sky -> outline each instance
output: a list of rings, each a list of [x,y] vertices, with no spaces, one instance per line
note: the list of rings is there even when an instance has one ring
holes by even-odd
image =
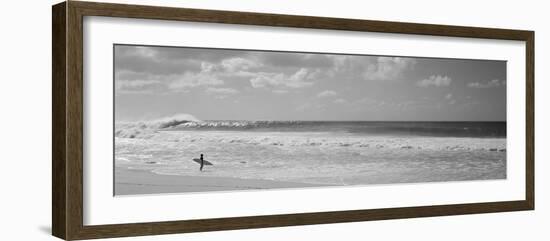
[[[309,120],[332,121],[506,121],[506,62],[494,60],[474,60],[319,53],[311,53],[173,47],[114,45],[115,121],[130,121],[147,120],[183,114],[188,114],[202,120]]]

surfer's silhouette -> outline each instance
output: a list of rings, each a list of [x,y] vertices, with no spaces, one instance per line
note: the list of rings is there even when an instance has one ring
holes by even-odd
[[[201,172],[204,166],[204,161],[203,154],[201,154],[200,157],[200,170]]]

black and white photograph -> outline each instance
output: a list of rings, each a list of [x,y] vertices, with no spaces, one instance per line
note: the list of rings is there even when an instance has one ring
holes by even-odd
[[[115,195],[199,192],[387,184],[490,180],[506,179],[506,61],[345,54],[337,53],[317,53],[165,46],[152,46],[114,44],[114,135]]]

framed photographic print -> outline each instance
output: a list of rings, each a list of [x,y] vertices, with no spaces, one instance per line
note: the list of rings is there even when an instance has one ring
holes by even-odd
[[[68,1],[53,6],[53,134],[52,235],[69,240],[361,221],[528,210],[534,209],[534,32],[530,31],[254,13]]]

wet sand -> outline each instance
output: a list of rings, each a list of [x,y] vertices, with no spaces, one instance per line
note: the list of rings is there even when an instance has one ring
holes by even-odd
[[[167,175],[161,175],[153,173],[149,171],[141,170],[135,170],[124,168],[116,168],[115,191],[115,195],[157,194],[164,193],[208,192],[215,191],[246,190],[274,189],[289,188],[320,187],[316,184],[311,184],[277,181],[253,179],[244,179],[224,177],[189,176]]]

